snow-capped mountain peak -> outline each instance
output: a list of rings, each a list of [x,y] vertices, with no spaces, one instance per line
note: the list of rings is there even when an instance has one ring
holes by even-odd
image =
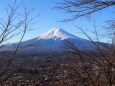
[[[73,35],[67,32],[60,28],[54,28],[52,29],[46,33],[39,37],[39,39],[52,39],[50,38],[57,40],[57,39],[62,40],[70,38],[76,39],[76,36]]]
[[[68,49],[68,46],[64,43],[66,43],[65,40],[66,39],[72,43],[79,49],[83,50],[86,49],[90,50],[95,49],[91,47],[95,47],[93,43],[92,42],[85,39],[80,38],[73,35],[67,32],[60,28],[54,28],[52,29],[46,33],[38,37],[25,41],[21,43],[19,49],[21,50],[19,51],[22,55],[22,53],[25,54],[29,54],[33,52],[33,54],[59,54],[67,51],[71,49]],[[15,50],[14,45],[17,46],[18,44],[19,43],[15,43],[13,44],[7,45],[4,47],[2,48],[4,49],[0,49],[0,51],[13,51]]]

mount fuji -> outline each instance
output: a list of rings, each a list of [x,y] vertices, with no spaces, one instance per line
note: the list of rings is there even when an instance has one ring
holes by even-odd
[[[27,53],[32,54],[56,54],[65,52],[69,50],[65,44],[67,42],[64,40],[67,40],[75,45],[77,48],[82,49],[92,49],[92,47],[94,47],[93,43],[91,41],[77,37],[67,32],[60,28],[54,28],[52,29],[46,33],[38,37],[34,38],[30,40],[24,41],[20,44],[19,51],[20,52],[23,54],[29,54]],[[13,44],[7,45],[1,50],[4,51],[11,51],[15,50],[15,48],[18,44],[19,43],[15,43]]]

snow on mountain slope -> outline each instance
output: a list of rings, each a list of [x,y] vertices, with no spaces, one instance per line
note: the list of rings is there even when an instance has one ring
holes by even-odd
[[[35,53],[33,54],[37,53],[37,54],[41,53],[45,54],[48,53],[46,54],[53,53],[62,53],[68,50],[67,48],[66,50],[66,47],[64,43],[65,43],[65,40],[67,40],[74,44],[75,44],[75,46],[81,49],[86,49],[84,48],[89,49],[93,47],[91,46],[94,46],[90,41],[77,37],[67,32],[62,29],[58,28],[54,28],[52,29],[46,33],[40,36],[27,41],[22,42],[20,46],[20,52],[23,53]],[[18,44],[17,42],[16,44],[12,44],[5,47],[3,50],[14,50],[14,45],[17,46]]]
[[[41,38],[38,39],[51,39],[52,38],[56,40],[56,39],[61,40],[67,39],[70,38],[76,39],[77,37],[67,32],[60,28],[54,28],[52,29],[46,33],[39,37]]]

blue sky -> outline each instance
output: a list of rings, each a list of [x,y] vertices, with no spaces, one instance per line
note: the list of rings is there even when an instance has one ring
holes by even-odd
[[[33,15],[32,16],[36,15],[34,14],[39,14],[39,17],[35,20],[37,20],[37,22],[34,26],[34,29],[38,29],[27,33],[24,39],[25,40],[27,40],[38,36],[42,34],[55,27],[58,27],[63,29],[77,36],[83,38],[87,38],[81,33],[80,32],[80,31],[74,27],[73,23],[77,25],[78,26],[82,27],[84,30],[89,29],[87,30],[93,31],[93,26],[95,21],[95,25],[96,24],[98,29],[100,29],[102,30],[98,32],[105,33],[105,30],[101,28],[103,27],[101,26],[106,26],[105,21],[110,20],[114,18],[115,20],[115,16],[114,7],[110,7],[99,12],[94,13],[96,14],[91,15],[91,17],[89,21],[86,17],[85,17],[77,19],[76,21],[67,23],[57,22],[58,21],[62,19],[69,18],[71,15],[68,14],[63,11],[53,9],[51,8],[56,6],[57,5],[53,2],[57,1],[59,2],[63,0],[17,0],[17,4],[20,4],[22,1],[25,5],[25,6],[31,9],[34,9]],[[0,12],[1,10],[0,15],[1,15],[0,17],[6,17],[5,13],[5,9],[6,9],[8,4],[12,4],[14,0],[0,0]],[[10,41],[15,42],[18,40],[18,39],[19,38],[16,38]],[[88,32],[87,32],[90,36],[94,37],[92,33]],[[24,9],[20,9],[21,12]],[[104,41],[105,41],[105,39],[101,40]]]

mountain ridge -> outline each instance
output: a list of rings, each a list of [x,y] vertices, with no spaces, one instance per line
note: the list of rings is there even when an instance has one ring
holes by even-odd
[[[22,42],[19,49],[21,50],[18,52],[23,53],[27,53],[25,54],[32,53],[39,53],[37,54],[41,53],[46,54],[47,52],[47,54],[62,53],[70,49],[66,48],[67,46],[63,43],[65,43],[65,40],[67,40],[74,44],[77,48],[82,49],[89,49],[93,46],[91,42],[85,39],[80,38],[73,35],[67,32],[60,28],[54,28],[44,34],[38,37]],[[5,46],[6,47],[2,50],[8,50],[6,51],[10,50],[8,51],[12,50],[15,50],[13,46],[13,45],[17,46],[18,43],[14,43],[16,44]]]

